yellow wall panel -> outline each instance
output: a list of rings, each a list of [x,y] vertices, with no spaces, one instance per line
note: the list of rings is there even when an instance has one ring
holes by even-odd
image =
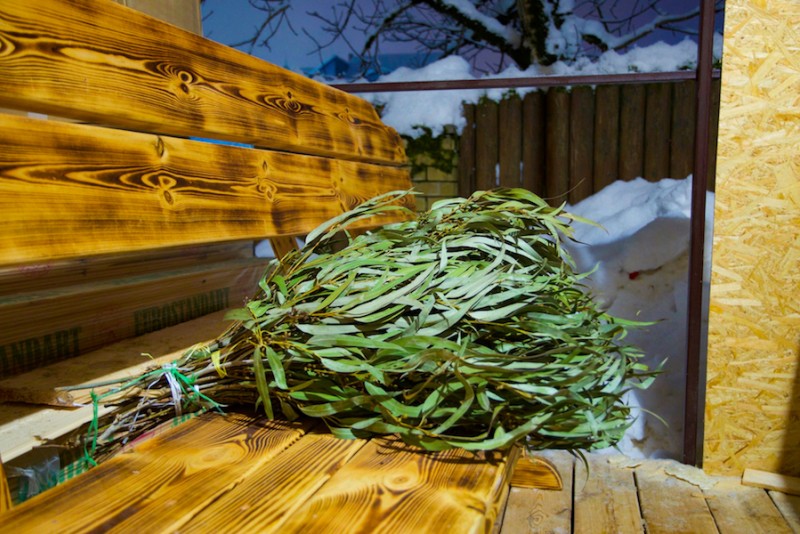
[[[795,476],[800,474],[800,291],[800,3],[795,0],[727,0],[726,11],[713,250],[704,449],[704,467],[709,472],[739,475],[746,466]]]

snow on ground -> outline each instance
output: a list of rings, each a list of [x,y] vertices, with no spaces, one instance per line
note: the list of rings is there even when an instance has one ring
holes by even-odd
[[[566,210],[602,224],[601,228],[579,223],[574,226],[578,242],[566,245],[580,271],[596,270],[587,280],[592,292],[612,316],[655,323],[631,331],[625,341],[641,348],[645,355],[644,363],[656,368],[665,360],[664,371],[648,390],[632,392],[627,400],[638,418],[618,447],[630,457],[656,457],[679,458],[682,450],[686,360],[686,319],[688,292],[688,258],[690,231],[691,177],[684,179],[664,179],[658,182],[649,182],[641,178],[631,181],[618,181]]]

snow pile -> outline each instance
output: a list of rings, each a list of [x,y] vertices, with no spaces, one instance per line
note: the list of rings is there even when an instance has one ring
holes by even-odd
[[[618,181],[567,210],[599,223],[602,228],[579,223],[575,226],[577,242],[566,245],[580,271],[597,270],[588,278],[588,285],[610,314],[623,318],[644,321],[656,321],[652,325],[632,330],[626,341],[641,348],[646,355],[645,363],[656,368],[666,359],[664,371],[647,391],[631,393],[628,402],[643,409],[636,410],[638,419],[619,446],[623,453],[633,457],[660,457],[679,458],[682,450],[686,357],[686,318],[688,291],[688,257],[690,233],[691,177],[681,180],[667,179],[652,183],[640,178],[632,181]]]
[[[483,96],[493,100],[500,100],[508,89],[492,89],[488,90],[453,90],[414,92],[385,92],[360,95],[376,105],[383,107],[382,120],[401,134],[416,137],[423,131],[415,126],[424,125],[432,130],[434,136],[441,134],[445,125],[455,125],[460,134],[466,123],[462,115],[462,102],[475,103]],[[557,62],[549,66],[535,65],[523,71],[513,65],[499,74],[487,75],[484,79],[503,79],[549,75],[586,75],[637,72],[673,71],[695,67],[697,55],[697,44],[687,39],[679,43],[672,45],[662,42],[643,47],[635,47],[623,54],[612,51],[606,52],[594,61],[582,57],[571,63]],[[419,69],[400,68],[380,78],[378,82],[434,81],[476,79],[467,60],[459,56],[449,56]],[[721,53],[722,35],[715,34],[715,57],[719,58]],[[534,88],[517,88],[516,92],[522,96]]]

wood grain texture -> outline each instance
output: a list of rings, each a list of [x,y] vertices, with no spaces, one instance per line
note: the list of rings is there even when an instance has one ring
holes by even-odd
[[[510,481],[512,487],[555,490],[559,490],[563,489],[563,481],[555,465],[544,457],[523,451],[516,463]]]
[[[623,85],[621,89],[619,179],[628,180],[644,176],[644,135],[646,90],[644,85]]]
[[[716,534],[718,531],[701,489],[684,481],[666,474],[660,469],[636,469],[636,480],[639,491],[642,515],[645,520],[648,534]]]
[[[5,326],[0,332],[0,374],[6,376],[77,356],[117,341],[151,332],[221,310],[242,306],[258,290],[258,282],[266,268],[266,262],[259,259],[231,261],[84,284],[15,295],[0,299],[0,323]]]
[[[608,456],[589,455],[587,459],[589,468],[588,472],[582,461],[576,461],[575,476],[574,531],[583,534],[642,534],[644,530],[637,497],[637,490],[632,469],[618,468],[609,464]]]
[[[475,125],[476,106],[473,104],[463,104],[463,114],[466,122],[459,141],[458,156],[458,192],[459,196],[466,198],[475,190]]]
[[[2,460],[0,457],[0,516],[12,508],[12,502],[8,482],[3,467]]]
[[[544,456],[555,465],[563,480],[563,489],[559,491],[512,487],[509,496],[502,525],[501,534],[515,534],[562,533],[567,534],[571,532],[574,457],[564,451],[547,451]]]
[[[558,205],[567,200],[570,185],[569,181],[570,105],[570,95],[562,88],[550,88],[547,93],[546,101],[547,111],[546,138],[546,154],[545,159],[547,167],[545,190],[547,200],[552,204]]]
[[[15,532],[38,531],[45,527],[54,532],[82,531],[167,532],[174,531],[301,436],[305,431],[303,425],[267,421],[263,419],[234,414],[229,415],[205,414],[142,443],[129,453],[119,455],[77,478],[71,480],[14,508],[3,517],[3,527]]]
[[[594,129],[595,113],[595,97],[592,88],[585,86],[574,88],[570,96],[570,117],[569,128],[570,132],[569,151],[569,171],[570,175],[569,202],[574,204],[590,196],[593,192]]]
[[[536,91],[526,94],[523,100],[522,148],[523,154],[522,187],[531,191],[540,196],[544,195],[545,173],[545,99],[543,91]]]
[[[282,258],[291,251],[299,249],[296,239],[293,237],[278,237],[276,238],[271,238],[270,243],[276,258]]]
[[[66,260],[45,260],[35,263],[0,268],[0,303],[4,297],[91,282],[96,283],[116,278],[128,278],[132,276],[149,274],[161,271],[172,271],[200,264],[209,264],[253,258],[254,247],[252,242],[248,241],[139,251],[134,253],[109,255]]]
[[[800,496],[789,495],[773,491],[767,493],[781,513],[784,519],[794,533],[800,532]]]
[[[174,361],[195,344],[213,340],[232,323],[224,319],[225,310],[155,332],[122,341],[87,354],[4,380],[0,384],[4,396],[11,398],[22,398],[29,402],[44,403],[62,408],[55,408],[40,405],[7,403],[0,404],[0,455],[7,460],[20,456],[46,440],[55,440],[91,420],[93,416],[89,389],[66,391],[63,387],[97,383],[108,380],[139,375],[143,370]],[[108,386],[97,386],[96,393],[107,391]],[[63,408],[74,403],[80,408]],[[109,410],[101,407],[101,414]],[[142,354],[151,354],[152,360]]]
[[[306,233],[326,220],[382,192],[411,187],[407,169],[278,152],[233,147],[139,133],[0,115],[0,209],[4,214],[4,231],[0,236],[0,265],[183,245]],[[378,225],[384,220],[364,223]]]
[[[133,378],[151,368],[175,361],[193,346],[212,340],[223,333],[232,323],[225,319],[226,309],[144,335],[126,339],[74,358],[58,362],[11,377],[0,379],[0,400],[7,402],[21,402],[59,406],[80,406],[91,402],[90,391],[85,389],[71,390],[76,386],[99,383],[114,379]],[[94,389],[99,394],[107,391],[108,387],[100,385]]]
[[[673,84],[672,89],[673,93],[672,102],[671,133],[670,160],[670,171],[669,176],[678,179],[684,178],[693,172],[695,124],[696,120],[696,89],[697,85],[695,81],[687,81]]]
[[[651,84],[646,87],[645,130],[644,159],[644,178],[651,181],[657,181],[669,176],[670,170],[670,161],[671,89],[671,84]]]
[[[208,137],[272,148],[365,161],[404,163],[405,155],[396,132],[381,123],[373,107],[365,101],[148,16],[106,0],[8,0],[0,3],[0,106],[167,135]]]
[[[426,533],[453,532],[491,532],[500,510],[500,498],[509,466],[506,457],[496,453],[473,454],[457,449],[435,453],[413,451],[396,438],[374,438],[318,492],[283,525],[284,532],[403,532]]]
[[[620,86],[612,85],[602,85],[595,89],[596,104],[595,108],[594,141],[593,191],[599,191],[619,178],[620,140]]]
[[[292,532],[283,528],[283,524],[293,516],[297,509],[340,469],[350,458],[367,443],[363,440],[340,440],[327,433],[311,433],[304,436],[272,461],[255,470],[247,479],[203,510],[182,528],[180,532]]]
[[[705,491],[706,500],[713,515],[720,534],[737,534],[741,533],[756,534],[792,534],[792,530],[765,491],[754,488],[745,487],[738,484],[738,480],[734,479],[732,483]]]
[[[475,157],[475,176],[476,190],[487,190],[497,187],[497,165],[499,160],[498,131],[498,105],[495,101],[485,100],[480,103],[476,110],[476,123],[475,136],[476,140]]]
[[[742,484],[744,485],[773,490],[795,495],[800,495],[800,478],[773,473],[760,470],[747,468],[742,475]]]
[[[499,186],[504,187],[509,187],[513,188],[521,186],[521,173],[520,164],[522,160],[522,101],[516,94],[502,99],[499,104],[498,115],[499,125],[498,132],[499,154]]]

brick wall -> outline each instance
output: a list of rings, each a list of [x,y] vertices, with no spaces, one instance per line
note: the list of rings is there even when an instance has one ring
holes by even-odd
[[[433,154],[426,152],[409,153],[409,157],[412,162],[412,181],[414,189],[420,194],[416,197],[417,210],[425,211],[437,200],[458,196],[458,136],[454,127],[446,126],[443,134],[436,139],[437,143],[438,154]],[[443,161],[450,161],[450,165],[442,164]]]

